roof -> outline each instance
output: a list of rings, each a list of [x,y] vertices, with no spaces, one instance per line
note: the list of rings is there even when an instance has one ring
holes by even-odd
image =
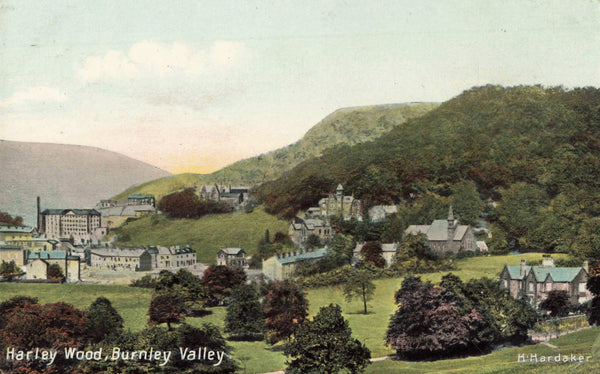
[[[0,232],[17,233],[30,233],[36,230],[35,229],[35,228],[28,226],[7,226],[1,225],[0,228]]]
[[[22,248],[17,246],[8,245],[0,244],[0,250],[22,250]]]
[[[145,194],[133,194],[129,196],[128,199],[139,199],[154,198],[154,196],[153,195]]]
[[[569,268],[565,267],[543,266],[525,266],[525,276],[532,272],[537,282],[545,282],[549,275],[553,282],[564,283],[571,283],[583,268],[579,267]],[[524,278],[521,274],[521,265],[505,265],[511,279],[520,280]]]
[[[304,223],[309,230],[314,230],[316,226],[317,227],[327,227],[329,226],[328,223],[322,220],[316,219],[310,218],[312,219],[306,219],[305,218]]]
[[[220,254],[222,252],[228,255],[237,255],[241,253],[241,252],[246,253],[242,248],[224,248],[219,251]]]
[[[407,228],[405,232],[414,235],[423,233],[427,235],[427,239],[430,241],[444,241],[448,239],[448,220],[436,220],[430,225],[412,225]],[[468,230],[469,226],[465,225],[457,225],[454,235],[453,240],[460,241]]]
[[[336,191],[344,190],[343,189],[343,188],[341,184],[337,184],[339,185],[337,186]]]
[[[67,256],[67,252],[63,251],[41,251],[37,252],[29,252],[28,257],[28,259],[32,260],[38,258],[38,254],[39,254],[39,258],[44,259],[63,259]]]
[[[398,245],[398,243],[385,243],[381,244],[382,251],[383,253],[387,252],[391,252],[395,253],[397,249]],[[362,249],[365,243],[361,243],[357,243],[357,244],[354,250],[355,253],[359,253]]]
[[[68,212],[72,212],[78,215],[101,215],[99,214],[101,213],[94,209],[47,209],[40,213],[46,215],[64,215],[68,213]]]
[[[328,247],[312,251],[298,254],[287,257],[277,257],[278,261],[282,264],[286,264],[313,259],[318,259],[324,257],[329,251]]]
[[[102,257],[138,257],[142,255],[142,254],[147,251],[143,248],[101,248],[97,249],[92,249],[90,253]]]

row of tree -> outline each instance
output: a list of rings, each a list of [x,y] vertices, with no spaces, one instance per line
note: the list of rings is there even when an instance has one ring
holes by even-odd
[[[233,211],[233,208],[229,205],[219,201],[208,200],[200,199],[193,188],[187,188],[187,189],[164,196],[160,201],[157,208],[173,218],[198,218],[210,214],[216,214],[229,213]]]

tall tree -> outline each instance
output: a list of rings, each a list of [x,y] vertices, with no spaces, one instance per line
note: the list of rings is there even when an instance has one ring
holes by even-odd
[[[355,296],[363,300],[364,314],[367,314],[367,301],[372,299],[375,289],[375,285],[372,281],[373,276],[368,270],[362,269],[354,269],[344,285],[344,289],[343,290],[346,301],[350,302]]]
[[[462,181],[452,186],[452,203],[454,211],[461,223],[469,225],[476,225],[483,207],[479,194],[475,185],[472,181]]]
[[[238,268],[228,268],[227,266],[219,265],[213,265],[206,269],[201,280],[202,285],[206,288],[207,294],[211,302],[223,304],[229,296],[233,287],[244,284],[246,280],[246,276],[243,270]]]
[[[376,241],[367,241],[363,246],[361,250],[361,257],[363,261],[376,267],[381,268],[385,267],[386,263],[383,257],[383,253],[382,248],[380,243]]]
[[[543,300],[540,304],[540,308],[549,312],[551,317],[558,317],[565,316],[568,314],[570,307],[569,297],[568,296],[567,291],[553,290],[548,293],[547,298]]]
[[[162,323],[166,323],[169,331],[173,330],[171,324],[180,322],[184,320],[183,313],[182,302],[178,294],[171,291],[165,291],[155,294],[152,298],[148,312],[149,318],[148,323],[150,324],[157,325]]]
[[[239,285],[233,289],[230,298],[225,319],[225,327],[224,331],[237,338],[251,338],[262,335],[264,330],[264,321],[263,310],[257,294],[253,286],[249,285]]]
[[[339,305],[330,304],[326,307],[321,307],[319,312],[311,321],[307,321],[299,326],[294,339],[287,347],[285,353],[292,358],[286,369],[286,373],[337,373],[343,370],[353,373],[362,373],[370,361],[370,352],[366,346],[356,339],[352,339],[352,332],[342,314]]]
[[[123,320],[111,303],[106,297],[98,297],[89,307],[85,314],[85,324],[86,334],[92,343],[96,343],[101,341],[110,336],[114,337],[121,333],[123,329]]]
[[[308,314],[308,302],[304,293],[292,282],[286,280],[284,281],[274,281],[267,286],[267,292],[263,303],[265,320],[266,337],[269,344],[274,344],[285,339],[289,339],[294,333],[298,325],[302,324],[305,320]]]

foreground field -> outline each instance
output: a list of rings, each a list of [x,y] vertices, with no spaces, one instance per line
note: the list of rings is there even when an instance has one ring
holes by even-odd
[[[41,303],[62,301],[72,304],[78,308],[85,309],[99,296],[107,297],[123,317],[127,328],[138,330],[145,326],[147,319],[147,312],[152,292],[146,289],[132,288],[124,285],[50,284],[0,284],[0,301],[4,300],[16,295],[25,295],[38,297]],[[333,302],[340,305],[355,337],[364,342],[371,351],[373,357],[393,355],[394,351],[385,345],[384,338],[390,316],[395,310],[393,295],[400,286],[402,278],[377,280],[374,298],[370,301],[367,315],[362,314],[362,305],[357,299],[347,304],[339,287],[332,287],[309,290],[307,294],[310,305],[310,314],[315,315],[321,307]],[[523,348],[514,348],[502,350],[485,356],[453,360],[419,363],[396,362],[391,360],[375,363],[368,368],[370,373],[406,372],[419,373],[440,372],[475,373],[518,372],[531,367],[533,371],[538,366],[525,364],[516,364],[516,353],[520,349],[525,353],[532,350],[543,354],[555,352],[552,348],[537,345]],[[277,347],[271,347],[262,342],[232,342],[233,356],[248,373],[265,372],[284,369],[285,365],[285,357]],[[542,254],[528,254],[470,258],[456,261],[458,270],[452,272],[465,280],[483,277],[496,279],[505,264],[518,265],[523,258],[528,261],[539,260]],[[600,332],[597,328],[560,338],[556,342],[567,342],[569,349],[578,350],[585,354],[595,342],[595,337]],[[185,321],[196,326],[207,321],[222,327],[225,314],[225,308],[210,308],[211,314],[202,318],[189,318]],[[420,275],[422,279],[437,282],[447,272]],[[560,353],[567,353],[566,348],[560,346]],[[482,365],[486,366],[486,371],[481,371]]]
[[[205,216],[199,219],[168,219],[162,216],[147,217],[128,223],[121,228],[121,236],[129,236],[130,240],[117,242],[117,244],[128,246],[137,246],[152,245],[173,246],[177,245],[184,246],[188,244],[197,251],[197,260],[208,265],[216,262],[216,254],[220,249],[228,247],[243,247],[250,255],[255,253],[259,240],[264,237],[265,230],[268,229],[273,236],[278,230],[287,234],[289,222],[280,220],[275,217],[264,212],[263,207],[258,207],[251,213],[237,213]]]

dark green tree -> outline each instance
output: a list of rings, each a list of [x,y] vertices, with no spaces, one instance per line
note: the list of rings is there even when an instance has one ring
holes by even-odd
[[[326,307],[321,307],[319,312],[312,321],[307,321],[298,327],[295,337],[286,348],[285,354],[291,357],[285,373],[337,373],[346,370],[351,373],[362,373],[369,363],[370,352],[366,346],[356,339],[352,339],[352,332],[342,315],[341,308],[337,305],[331,304]]]
[[[48,279],[56,281],[64,281],[64,275],[61,268],[58,264],[50,264],[47,269],[47,275]]]
[[[452,186],[452,203],[454,211],[461,223],[468,225],[476,225],[483,207],[479,194],[475,185],[472,181],[462,181]]]
[[[98,297],[89,307],[85,314],[85,326],[86,334],[90,341],[94,343],[98,343],[108,337],[113,337],[113,338],[121,333],[123,329],[123,319],[112,305],[108,299],[104,297]]]
[[[233,289],[230,297],[225,320],[225,327],[224,331],[228,333],[232,336],[239,339],[251,339],[258,336],[262,336],[264,329],[264,319],[263,310],[257,294],[253,286],[249,285],[239,285]]]
[[[0,265],[0,275],[6,275],[17,274],[20,272],[20,268],[18,267],[14,261],[7,262],[3,261]]]
[[[370,264],[376,267],[381,268],[385,267],[386,263],[383,257],[383,253],[382,248],[380,243],[376,241],[367,241],[363,246],[360,253],[362,259],[365,263]]]
[[[246,280],[246,276],[243,270],[238,268],[231,268],[221,265],[213,265],[206,269],[201,280],[201,284],[205,287],[209,301],[213,304],[224,304],[229,296],[233,287],[244,284]]]
[[[329,255],[335,263],[339,266],[349,264],[351,263],[353,255],[354,244],[352,239],[350,236],[339,233],[336,233],[333,237],[330,245],[331,251]]]
[[[315,234],[310,234],[306,240],[306,247],[309,249],[314,249],[319,248],[323,245],[319,236]]]
[[[568,314],[570,307],[569,297],[566,291],[557,290],[553,290],[548,293],[547,298],[543,300],[540,304],[540,308],[549,312],[551,317],[560,317],[565,316]]]
[[[364,269],[354,269],[344,285],[343,291],[346,301],[349,302],[356,297],[362,300],[364,309],[364,314],[367,314],[367,301],[371,300],[373,296],[376,287],[372,280],[373,278],[372,273]]]

